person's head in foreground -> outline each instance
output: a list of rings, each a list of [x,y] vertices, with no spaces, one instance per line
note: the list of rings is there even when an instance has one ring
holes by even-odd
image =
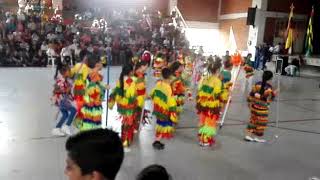
[[[156,165],[151,165],[143,169],[138,175],[136,179],[137,180],[170,180],[171,178],[170,176],[164,167],[160,165],[158,165],[154,164]]]
[[[97,130],[86,131],[78,134],[69,138],[66,143],[66,148],[68,155],[66,162],[67,164],[65,171],[65,173],[69,180],[114,180],[121,166],[124,157],[124,153],[122,143],[117,133],[110,130],[104,129],[95,129]]]

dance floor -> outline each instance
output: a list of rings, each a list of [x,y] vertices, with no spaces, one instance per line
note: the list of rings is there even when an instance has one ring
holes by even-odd
[[[245,124],[248,120],[249,112],[246,102],[246,96],[252,82],[258,79],[259,72],[249,83],[245,79],[241,72],[230,108],[228,112],[225,125],[217,137],[217,143],[215,147],[207,149],[200,148],[197,142],[197,118],[194,107],[194,102],[187,102],[174,139],[166,143],[166,149],[162,151],[155,151],[151,145],[154,139],[154,122],[142,128],[140,133],[135,138],[131,152],[125,154],[125,160],[116,180],[133,180],[138,172],[144,167],[156,163],[164,165],[175,180],[282,180],[286,179],[295,180],[306,180],[312,177],[320,177],[320,93],[319,84],[320,78],[307,76],[297,77],[274,77],[274,87],[278,89],[278,79],[280,83],[280,95],[279,102],[275,102],[271,105],[270,126],[267,130],[266,137],[269,141],[264,144],[248,143],[243,140]],[[15,180],[65,180],[64,172],[66,154],[64,147],[66,137],[57,138],[51,136],[51,131],[56,122],[57,109],[49,103],[52,92],[53,78],[54,71],[49,68],[0,68],[0,179]],[[116,110],[109,112],[108,127],[119,131],[120,123],[116,118]],[[120,72],[120,67],[112,67],[110,79],[113,87]],[[153,78],[148,82],[149,90],[155,82]],[[278,119],[280,121],[276,129]]]

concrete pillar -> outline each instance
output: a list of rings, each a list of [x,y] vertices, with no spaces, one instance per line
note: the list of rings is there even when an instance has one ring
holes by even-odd
[[[248,38],[248,49],[249,53],[255,54],[255,47],[260,44],[263,43],[265,30],[266,20],[265,12],[267,11],[268,1],[269,0],[253,0],[252,5],[252,7],[258,7],[255,21],[255,27],[251,26],[250,26]]]

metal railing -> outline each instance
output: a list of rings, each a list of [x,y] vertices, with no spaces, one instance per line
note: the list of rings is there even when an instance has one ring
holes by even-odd
[[[184,28],[188,28],[188,26],[181,12],[177,6],[174,7],[174,12],[175,10],[177,17],[178,15],[178,19],[180,19],[182,23],[183,27]]]

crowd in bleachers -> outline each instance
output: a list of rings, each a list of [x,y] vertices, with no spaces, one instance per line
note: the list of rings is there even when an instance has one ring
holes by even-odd
[[[106,60],[108,51],[112,54],[112,65],[121,65],[131,61],[132,57],[137,56],[141,56],[145,50],[155,53],[161,51],[167,60],[175,59],[178,52],[176,50],[189,46],[185,38],[184,34],[181,30],[178,19],[175,14],[165,17],[158,12],[144,10],[140,11],[115,11],[101,15],[93,11],[81,14],[76,14],[74,20],[67,23],[59,19],[51,19],[44,21],[40,14],[34,13],[30,14],[20,12],[16,14],[11,12],[0,12],[0,17],[1,21],[0,28],[0,66],[46,66],[53,63],[64,62],[71,64],[81,61],[82,55],[87,53],[85,51],[93,52]]]

